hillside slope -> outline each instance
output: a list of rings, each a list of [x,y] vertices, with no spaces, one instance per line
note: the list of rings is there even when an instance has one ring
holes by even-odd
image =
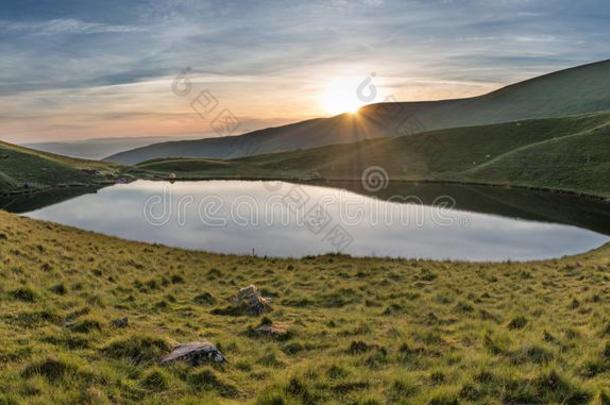
[[[308,150],[269,154],[224,161],[185,159],[154,160],[137,165],[138,169],[159,173],[175,172],[179,177],[188,178],[230,177],[303,179],[312,178],[359,180],[364,170],[372,166],[382,167],[388,174],[390,180],[435,180],[530,186],[568,190],[610,197],[609,167],[610,163],[610,113],[599,113],[560,118],[541,119],[474,127],[467,127],[434,131],[405,137],[375,139],[352,144],[333,145]]]
[[[501,156],[497,159],[463,173],[464,178],[489,182],[509,184],[543,184],[547,187],[561,189],[582,189],[589,192],[594,192],[598,190],[610,191],[610,126],[607,125],[596,129],[533,144]]]
[[[115,176],[118,166],[114,164],[70,158],[25,148],[0,141],[0,194],[25,189],[41,189],[50,187],[80,185],[89,185],[102,183],[107,181]]]
[[[610,60],[552,73],[509,86],[483,96],[465,99],[426,102],[394,103],[375,104],[362,108],[357,115],[343,114],[335,117],[310,120],[280,127],[261,130],[238,136],[203,139],[202,140],[160,143],[109,156],[107,160],[127,164],[133,164],[152,159],[168,157],[199,157],[228,159],[280,151],[304,149],[333,144],[350,143],[373,138],[406,135],[440,129],[501,123],[518,120],[557,117],[603,111],[610,109]]]

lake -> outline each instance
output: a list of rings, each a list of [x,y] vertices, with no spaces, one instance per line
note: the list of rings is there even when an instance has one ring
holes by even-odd
[[[580,199],[563,195],[514,189],[435,184],[393,184],[373,195],[368,195],[356,182],[334,183],[323,186],[259,181],[226,181],[168,182],[137,181],[129,184],[119,184],[78,196],[69,191],[0,202],[0,207],[32,218],[51,221],[122,238],[214,252],[279,257],[297,257],[337,252],[358,256],[446,259],[489,261],[545,259],[584,252],[610,241],[610,210],[607,202]]]

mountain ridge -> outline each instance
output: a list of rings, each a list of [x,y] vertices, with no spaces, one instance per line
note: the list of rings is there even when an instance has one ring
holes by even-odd
[[[373,138],[415,134],[439,129],[483,125],[531,119],[551,118],[604,111],[610,108],[610,59],[550,73],[506,86],[487,94],[475,97],[449,100],[413,102],[377,103],[362,107],[357,115],[347,113],[328,118],[315,118],[283,126],[266,128],[237,136],[209,138],[199,140],[166,142],[139,148],[109,156],[106,160],[124,164],[136,164],[150,159],[173,157],[230,159],[260,154],[311,148],[340,143],[351,143]]]

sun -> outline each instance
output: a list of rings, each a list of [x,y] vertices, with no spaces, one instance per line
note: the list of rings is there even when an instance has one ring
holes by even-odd
[[[336,79],[327,83],[321,97],[321,103],[326,112],[333,115],[341,114],[346,112],[355,113],[365,104],[357,95],[358,82],[346,79]]]

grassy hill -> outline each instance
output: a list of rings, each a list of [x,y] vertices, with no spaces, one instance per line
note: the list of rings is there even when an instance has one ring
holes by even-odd
[[[606,404],[610,397],[610,245],[576,257],[529,263],[470,263],[415,260],[357,259],[340,256],[311,257],[298,260],[217,255],[124,241],[49,223],[31,220],[0,212],[0,403],[252,403],[263,404],[366,403],[523,403]],[[268,320],[285,326],[290,333],[282,338],[256,337],[250,332],[263,318],[223,312],[239,288],[253,283],[274,300]],[[176,343],[207,339],[217,344],[229,361],[223,366],[158,365],[158,359]],[[125,316],[130,320],[126,328],[112,327],[111,321]]]
[[[0,193],[12,192],[27,189],[42,189],[52,187],[67,186],[90,185],[106,182],[114,177],[119,169],[117,165],[105,162],[99,162],[70,158],[45,152],[41,152],[0,141]]]
[[[375,104],[362,108],[358,115],[344,114],[331,118],[315,119],[275,128],[269,128],[238,136],[214,138],[191,141],[166,142],[135,149],[110,156],[107,160],[126,164],[134,164],[152,159],[173,157],[196,158],[214,158],[229,159],[273,152],[306,149],[330,144],[349,143],[380,137],[391,137],[448,128],[479,126],[521,120],[560,117],[608,110],[610,103],[610,60],[549,74],[512,85],[483,96],[465,99],[425,102]]]
[[[601,191],[610,194],[610,126],[604,126],[593,130],[581,132],[572,135],[533,144],[505,154],[490,162],[479,166],[464,173],[465,178],[508,184],[520,183],[533,184],[543,184],[548,187],[555,188],[582,189],[589,192]]]
[[[427,180],[468,182],[527,186],[568,190],[610,197],[610,184],[608,177],[610,165],[610,113],[597,113],[561,118],[522,121],[475,127],[466,127],[435,131],[404,137],[375,139],[352,144],[341,144],[306,150],[262,155],[225,161],[204,159],[160,159],[142,163],[136,168],[159,174],[176,173],[179,178],[275,178],[298,179],[314,178],[359,180],[364,170],[371,166],[379,166],[386,170],[391,180]]]

